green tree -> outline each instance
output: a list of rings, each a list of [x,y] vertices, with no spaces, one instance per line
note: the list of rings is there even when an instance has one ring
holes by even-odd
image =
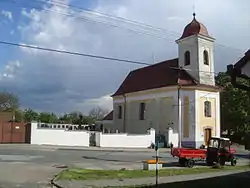
[[[233,87],[230,81],[230,77],[225,73],[219,73],[217,77],[216,78],[216,83],[224,88],[223,89],[220,94],[221,110],[221,120],[222,130],[227,130],[230,132],[235,132],[235,134],[241,133],[239,134],[243,135],[241,134],[249,130],[249,123],[247,120],[250,114],[250,105],[249,107],[250,102],[249,93],[240,89],[236,88]],[[239,79],[238,82],[245,83],[243,84],[248,84],[245,80]]]
[[[33,110],[29,108],[30,109],[25,109],[23,113],[24,115],[23,114],[24,118],[25,123],[26,122],[37,121],[39,116],[39,114]]]
[[[19,98],[15,95],[11,93],[7,92],[0,92],[0,111],[14,111],[18,109],[19,107]]]
[[[16,110],[15,113],[15,122],[23,122],[24,120],[24,112],[21,110]]]
[[[73,112],[72,112],[68,114],[64,114],[63,116],[59,117],[59,121],[63,123],[66,123],[79,124],[77,125],[82,124],[80,125],[87,124],[92,124],[94,122],[93,118],[90,117],[85,115],[80,112],[75,111]]]
[[[70,114],[64,114],[63,116],[59,117],[59,120],[61,123],[70,124],[72,123],[72,116],[71,118]]]
[[[58,123],[59,121],[57,116],[55,115],[57,114],[46,112],[42,112],[40,113],[38,118],[40,122],[47,123]]]
[[[69,113],[68,117],[69,116],[70,117],[72,124],[79,124],[79,115],[82,113],[76,111]]]

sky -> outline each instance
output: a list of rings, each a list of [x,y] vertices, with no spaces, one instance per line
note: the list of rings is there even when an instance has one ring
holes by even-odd
[[[234,63],[250,48],[250,11],[250,1],[244,0],[217,0],[204,1],[192,0],[187,1],[179,0],[90,0],[52,0],[48,1],[40,0],[0,0],[0,41],[13,42],[13,43],[33,45],[41,47],[125,59],[154,63],[153,56],[157,62],[177,57],[177,45],[174,41],[179,38],[184,28],[192,19],[192,14],[195,9],[197,19],[207,27],[209,34],[215,38],[215,72],[226,70],[226,65]],[[11,92],[19,96],[21,107],[34,109],[38,111],[48,111],[61,114],[73,111],[80,111],[86,114],[93,108],[99,106],[106,109],[112,110],[112,99],[110,95],[114,93],[130,71],[143,66],[128,63],[48,52],[0,44],[0,90]],[[99,12],[154,26],[148,29],[139,24],[134,24],[95,13]],[[70,5],[84,8],[78,10]],[[91,10],[95,12],[87,12],[82,9]]]

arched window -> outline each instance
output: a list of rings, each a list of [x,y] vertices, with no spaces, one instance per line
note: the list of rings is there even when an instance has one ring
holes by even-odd
[[[211,117],[211,102],[209,101],[205,101],[204,104],[204,113],[205,117]]]
[[[120,104],[118,107],[118,119],[122,119],[122,106]]]
[[[205,49],[203,53],[204,63],[205,65],[209,65],[209,57],[207,49],[206,51]]]
[[[190,65],[190,52],[188,51],[186,51],[184,55],[184,60],[185,60],[184,64],[185,66]]]
[[[141,120],[145,120],[145,113],[146,107],[145,103],[140,103],[139,116],[140,121]]]

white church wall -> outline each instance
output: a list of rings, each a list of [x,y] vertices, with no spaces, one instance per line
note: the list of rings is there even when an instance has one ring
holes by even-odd
[[[184,97],[187,96],[189,100],[189,102],[190,103],[186,104],[183,102],[182,101],[182,125],[184,125],[184,106],[187,105],[189,105],[189,136],[184,138],[183,131],[182,129],[182,134],[181,138],[182,144],[183,145],[187,147],[192,147],[194,144],[195,139],[196,141],[196,134],[195,132],[197,124],[196,119],[195,105],[197,101],[196,98],[196,92],[194,91],[181,91],[180,93],[182,100],[183,101]]]
[[[200,83],[211,85],[213,85],[215,84],[214,71],[214,51],[213,40],[208,40],[208,38],[200,37],[198,37],[198,50],[199,58],[198,56],[199,61],[199,65],[198,63],[199,69],[198,68],[199,72]],[[204,57],[203,53],[205,49],[208,53],[209,60],[209,64],[207,65],[204,64]]]
[[[179,61],[179,66],[183,67],[183,69],[187,69],[187,70],[192,76],[198,80],[199,76],[199,72],[197,71],[188,71],[191,70],[198,70],[198,68],[199,68],[197,63],[193,63],[195,62],[199,62],[198,61],[197,53],[198,55],[197,48],[197,39],[195,36],[192,36],[188,37],[179,41],[177,41],[178,47],[178,51],[179,57],[178,55]],[[186,51],[189,51],[190,53],[190,65],[184,65],[184,55]]]
[[[178,90],[175,86],[175,90],[165,91],[159,92],[154,92],[158,90],[145,93],[141,92],[141,95],[136,95],[131,94],[126,96],[127,110],[127,117],[126,124],[128,127],[128,133],[131,129],[133,133],[143,133],[146,129],[151,127],[155,129],[157,134],[160,129],[161,134],[168,135],[168,127],[173,128],[174,142],[178,142],[179,127],[178,122],[178,101],[177,94]],[[195,134],[196,126],[196,114],[195,109],[196,97],[195,99],[196,94],[195,91],[189,90],[180,90],[180,96],[182,100],[186,95],[189,99],[189,137],[182,137],[181,141],[186,143],[186,145],[192,145],[196,138],[196,132]],[[138,112],[139,108],[139,103],[143,100],[150,109],[146,110],[151,114],[150,118],[142,121],[138,120],[139,116]],[[114,99],[114,105],[119,103],[124,102],[124,99]],[[182,111],[182,126],[183,124],[183,119],[184,107],[185,103],[181,105]],[[169,107],[166,111],[161,109],[161,105],[165,105]],[[161,114],[161,112],[166,112],[165,114]],[[164,125],[163,119],[166,123]],[[132,113],[135,116],[131,116]]]
[[[166,126],[172,126],[175,130],[178,123],[175,116],[177,113],[177,108],[174,104],[178,101],[173,97],[177,96],[177,87],[170,88],[172,87],[148,90],[145,92],[138,92],[126,95],[126,121],[125,119],[127,131],[126,132],[130,133],[141,134],[145,132],[145,129],[152,128],[156,129],[157,134],[160,130],[164,135],[167,130],[164,127],[163,119],[166,123],[165,127]],[[145,120],[139,120],[139,106],[141,102],[145,102],[146,104]],[[124,98],[122,99],[113,99],[114,105],[124,103]],[[168,107],[162,109],[162,104],[166,104]],[[164,118],[162,113],[160,113],[165,111]]]
[[[195,108],[196,106],[196,120],[197,124],[196,129],[196,141],[201,143],[204,142],[204,131],[202,127],[206,126],[207,125],[202,125],[201,126],[202,122],[200,122],[201,116],[204,116],[204,109],[201,109],[200,102],[200,98],[202,97],[210,99],[215,99],[215,108],[216,109],[212,110],[212,117],[215,118],[215,130],[212,131],[215,131],[215,136],[220,136],[220,125],[220,93],[218,92],[214,92],[202,91],[196,90],[196,96],[197,102]]]
[[[180,66],[182,66],[184,70],[185,69],[197,80],[201,83],[204,84],[214,85],[214,54],[213,39],[210,39],[206,37],[199,35],[198,36],[194,35],[181,40],[177,41],[178,46],[179,62]],[[185,65],[184,62],[184,55],[186,51],[190,51],[190,65]],[[204,62],[203,54],[204,50],[208,50],[209,61],[209,65],[205,65]]]

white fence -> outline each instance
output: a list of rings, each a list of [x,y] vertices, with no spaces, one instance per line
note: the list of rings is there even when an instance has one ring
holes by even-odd
[[[44,145],[52,145],[71,146],[89,146],[89,132],[85,131],[80,131],[72,130],[72,131],[64,129],[53,128],[41,127],[41,125],[37,123],[32,123],[31,126],[31,144]],[[66,129],[66,124],[65,127]]]
[[[111,147],[130,148],[146,148],[150,147],[152,143],[155,144],[155,131],[154,129],[150,129],[147,134],[137,135],[132,135],[124,133],[113,133],[109,134],[98,132],[96,132],[95,141],[96,139],[96,146],[103,147]]]

